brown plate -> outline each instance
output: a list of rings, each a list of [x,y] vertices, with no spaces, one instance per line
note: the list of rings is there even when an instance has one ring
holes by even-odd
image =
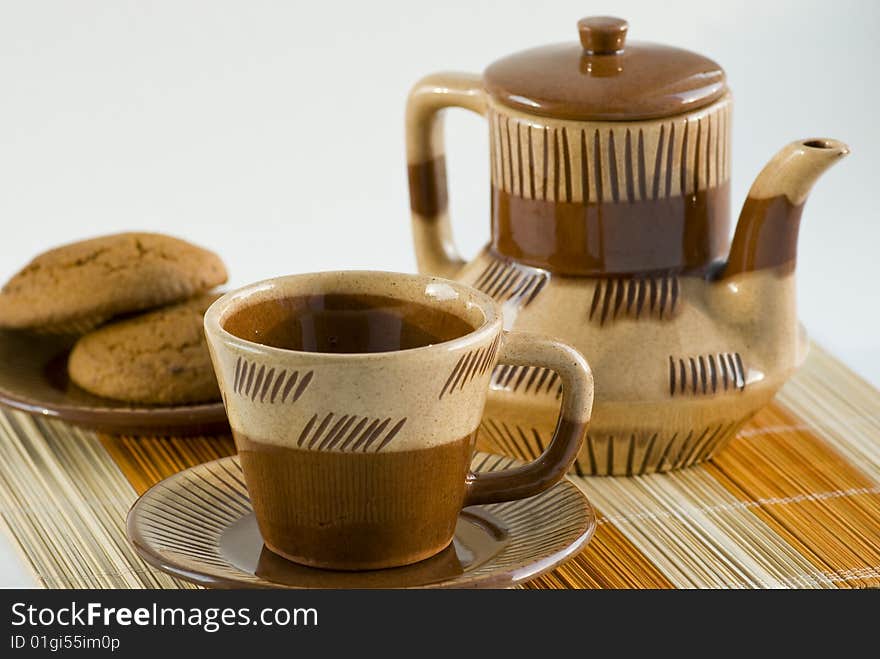
[[[137,406],[95,396],[81,389],[69,381],[66,368],[67,356],[74,342],[70,337],[32,335],[28,333],[0,331],[0,404],[36,415],[60,419],[99,431],[118,434],[190,434],[228,432],[229,428],[222,402],[166,407]]]
[[[589,541],[596,527],[596,515],[582,492],[567,478],[540,495],[517,501],[467,508],[460,514],[453,543],[440,554],[416,564],[398,568],[357,572],[334,571],[306,567],[283,559],[264,547],[252,510],[237,456],[212,461],[180,472],[155,485],[137,500],[127,516],[127,535],[140,556],[150,564],[166,572],[201,585],[218,588],[496,588],[507,587],[537,577],[578,553]],[[493,471],[518,463],[511,458],[477,452],[472,463],[473,471]]]

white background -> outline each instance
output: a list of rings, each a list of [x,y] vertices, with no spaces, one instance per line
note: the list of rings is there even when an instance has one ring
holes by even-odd
[[[545,0],[349,2],[121,0],[0,0],[0,280],[5,280],[35,254],[52,245],[106,232],[143,230],[171,232],[214,249],[228,262],[233,286],[276,275],[333,268],[415,269],[410,240],[403,137],[403,114],[407,90],[422,75],[437,70],[480,71],[497,57],[538,44],[577,39],[576,19],[588,14],[614,14],[630,21],[629,38],[667,42],[709,55],[725,67],[735,98],[733,177],[734,219],[753,177],[775,151],[791,140],[811,136],[836,137],[850,144],[854,153],[820,179],[803,215],[798,266],[800,313],[811,335],[876,385],[880,385],[880,353],[878,349],[880,238],[877,205],[880,191],[879,122],[880,2],[842,0],[749,2],[667,1],[574,2]],[[487,133],[481,117],[453,111],[448,120],[451,202],[458,241],[464,253],[473,254],[488,237]],[[25,585],[33,582],[0,537],[0,585]]]

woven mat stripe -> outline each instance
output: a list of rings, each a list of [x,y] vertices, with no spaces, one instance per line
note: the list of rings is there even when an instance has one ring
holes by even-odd
[[[13,502],[13,507],[4,510],[8,525],[14,528],[26,525],[33,532],[20,537],[28,555],[34,556],[33,568],[47,586],[74,587],[88,579],[89,574],[106,575],[106,561],[101,557],[84,550],[82,542],[90,536],[87,529],[95,523],[88,502],[83,501],[84,506],[78,509],[74,497],[65,496],[64,491],[69,489],[60,483],[51,465],[47,465],[44,441],[41,436],[37,443],[23,442],[18,439],[30,433],[38,436],[39,432],[33,420],[18,413],[0,417],[5,437],[3,442],[4,484],[8,483],[6,497]]]
[[[741,437],[706,467],[715,478],[810,561],[816,570],[840,587],[880,587],[880,533],[877,528],[880,517],[880,487],[814,433],[803,430],[794,433],[784,429],[799,422],[780,406],[774,405],[760,412],[761,425],[767,428],[780,428],[777,432]]]
[[[624,536],[611,526],[605,526],[597,531],[584,553],[552,572],[527,584],[531,588],[670,588],[671,584]],[[137,492],[143,492],[155,483],[185,468],[235,453],[234,445],[230,437],[170,438],[166,439],[100,436],[102,443]]]
[[[99,435],[100,442],[137,493],[141,494],[158,482],[184,469],[206,462],[235,454],[235,447],[230,436],[173,438],[158,438]]]
[[[180,582],[147,566],[136,556],[125,539],[125,514],[137,495],[93,434],[77,430],[57,422],[38,419],[16,412],[0,412],[0,499],[4,521],[43,586],[54,588],[98,588],[179,587]]]
[[[814,343],[810,355],[803,368],[781,391],[776,400],[800,421],[798,427],[811,430],[876,484],[880,484],[880,392]]]
[[[586,493],[606,515],[605,523],[614,524],[677,588],[734,588],[829,587],[833,584],[815,571],[814,566],[769,526],[746,508],[737,505],[738,501],[701,466],[678,472],[622,479],[614,478],[576,479]]]
[[[587,548],[580,554],[548,574],[526,583],[523,587],[536,589],[555,588],[606,588],[625,589],[642,588],[666,589],[675,587],[643,553],[638,550],[617,528],[609,524],[605,524],[598,527]]]

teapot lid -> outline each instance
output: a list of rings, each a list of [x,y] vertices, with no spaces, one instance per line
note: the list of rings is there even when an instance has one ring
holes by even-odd
[[[579,20],[580,43],[571,42],[534,48],[507,56],[491,64],[484,72],[484,84],[491,95],[504,104],[527,113],[562,119],[583,120],[641,120],[668,116],[690,111],[709,104],[724,95],[727,89],[725,73],[715,61],[693,52],[664,45],[641,42],[626,42],[627,21],[611,17],[590,17]]]

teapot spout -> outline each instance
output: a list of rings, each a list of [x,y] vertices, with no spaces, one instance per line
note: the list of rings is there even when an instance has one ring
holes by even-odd
[[[754,182],[741,212],[727,262],[721,278],[729,278],[746,272],[774,268],[789,272],[795,268],[799,225],[804,203],[814,183],[824,171],[849,152],[848,146],[834,139],[816,138],[793,142],[777,153],[763,169]]]

